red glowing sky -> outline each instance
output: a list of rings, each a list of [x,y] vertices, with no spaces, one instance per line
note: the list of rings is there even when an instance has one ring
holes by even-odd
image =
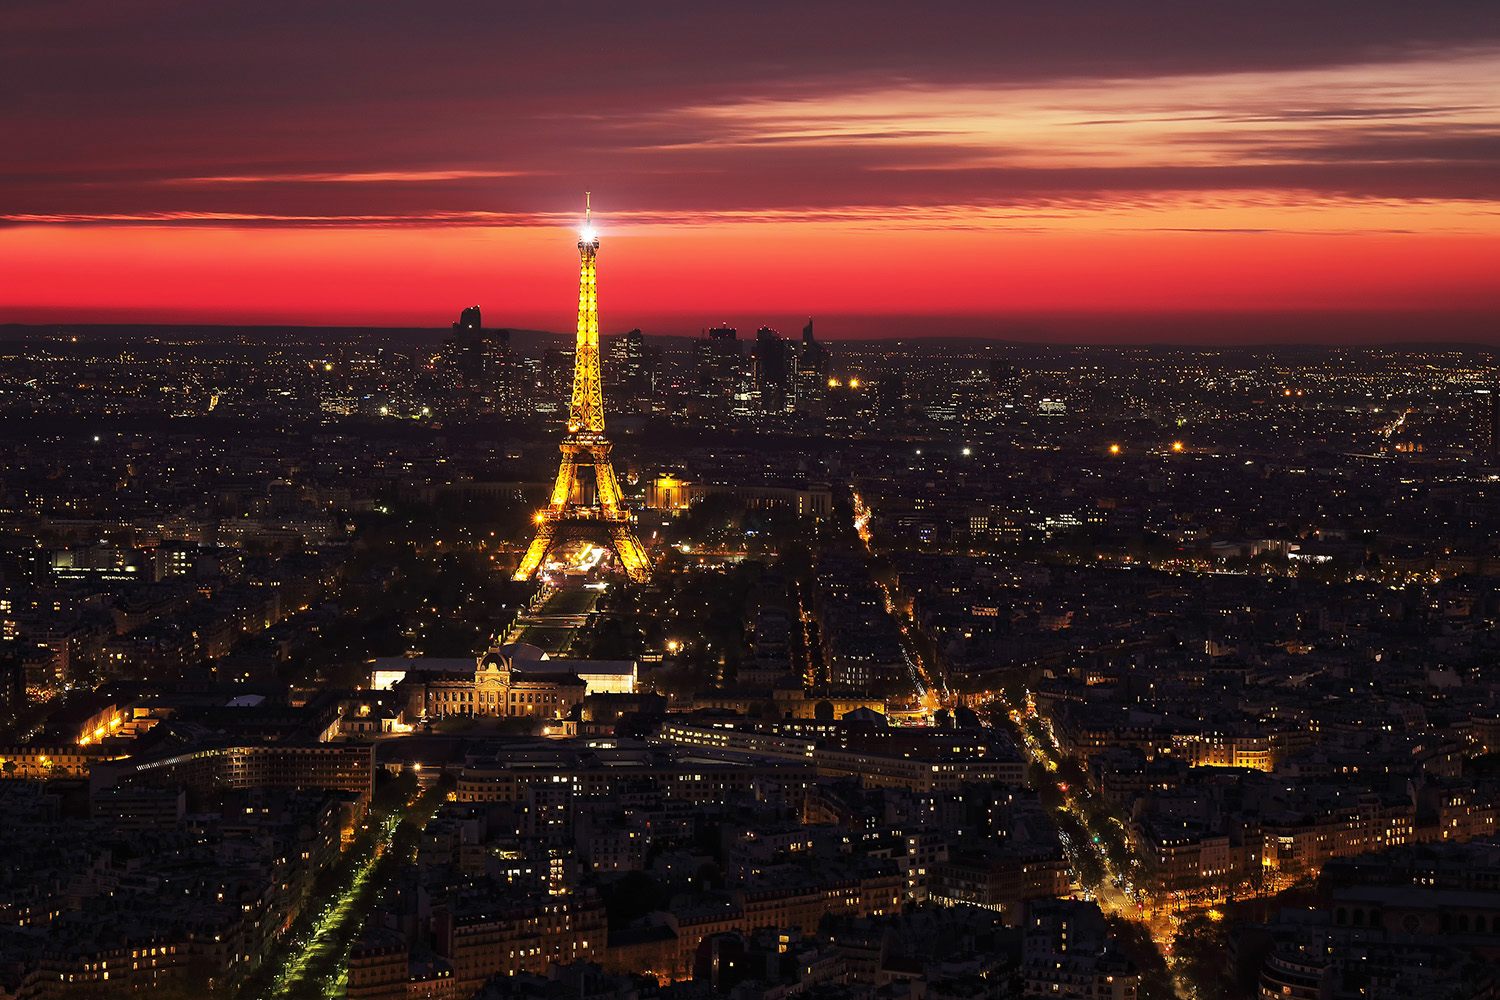
[[[896,4],[563,5],[327,3],[191,4],[177,0],[16,0],[0,19],[0,322],[253,322],[441,326],[475,302],[492,324],[568,330],[576,275],[575,227],[583,189],[594,190],[601,234],[601,310],[604,328],[679,334],[724,320],[750,326],[817,314],[828,333],[1010,332],[1017,318],[1293,314],[1404,317],[1403,334],[1451,335],[1445,317],[1464,316],[1463,334],[1485,336],[1500,312],[1500,7],[1488,2],[1142,3],[944,4],[923,11]]]

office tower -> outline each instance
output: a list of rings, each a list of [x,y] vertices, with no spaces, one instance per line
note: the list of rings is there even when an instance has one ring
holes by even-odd
[[[482,405],[497,412],[508,413],[516,407],[516,363],[510,347],[510,330],[487,330],[483,329],[480,307],[476,305],[462,310],[460,319],[453,324],[453,336],[444,343],[440,356],[443,367],[443,378],[452,388],[464,388],[476,395]]]
[[[1473,394],[1469,403],[1470,411],[1469,415],[1472,447],[1475,455],[1489,459],[1500,458],[1500,391],[1489,389],[1479,389]]]
[[[576,361],[576,351],[556,348],[548,348],[543,351],[541,377],[543,392],[547,400],[553,402],[569,399],[572,391]]]
[[[825,399],[829,372],[829,358],[826,350],[813,336],[813,322],[810,317],[802,332],[802,339],[795,361],[797,373],[796,378],[796,393],[798,410],[821,413]]]
[[[728,409],[741,384],[744,362],[741,345],[735,328],[721,327],[708,330],[702,338],[694,343],[694,353],[698,397],[715,411]]]
[[[652,389],[652,369],[651,362],[641,329],[634,329],[617,338],[610,344],[611,364],[607,384],[611,389],[613,399],[625,409],[638,410],[649,401]]]
[[[1007,361],[1000,358],[990,358],[987,365],[988,398],[993,401],[1007,402],[1013,399],[1017,376],[1014,366]]]
[[[883,419],[902,419],[905,415],[905,387],[903,375],[892,372],[882,375],[876,385],[877,413]]]
[[[795,399],[794,371],[790,346],[777,332],[767,327],[761,327],[757,332],[754,361],[755,385],[762,413],[775,414],[784,413],[790,410]]]
[[[510,346],[510,331],[505,329],[481,331],[476,345],[479,368],[479,392],[492,409],[498,412],[508,412],[513,408],[515,383],[514,358]]]

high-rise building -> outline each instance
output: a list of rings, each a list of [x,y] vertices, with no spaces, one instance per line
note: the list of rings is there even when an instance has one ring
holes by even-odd
[[[479,324],[479,306],[463,309],[460,320],[453,324],[453,335],[444,341],[439,354],[440,375],[447,386],[452,389],[461,389],[467,386],[470,376],[468,369],[468,343]]]
[[[479,357],[479,390],[492,409],[501,412],[510,412],[514,402],[514,359],[510,345],[510,331],[506,329],[481,331],[477,346]]]
[[[883,419],[899,420],[905,416],[905,385],[903,376],[896,372],[889,372],[880,376],[876,388],[877,413]]]
[[[740,386],[744,364],[742,349],[735,327],[721,327],[707,330],[702,338],[694,343],[694,353],[698,396],[714,410],[728,409]]]
[[[1470,419],[1472,448],[1475,455],[1487,458],[1500,458],[1500,391],[1489,389],[1479,389],[1472,395],[1470,402]]]
[[[441,355],[445,378],[452,387],[465,389],[474,394],[484,408],[504,413],[512,412],[516,404],[516,365],[510,346],[510,331],[506,329],[488,330],[483,329],[480,307],[476,305],[462,310],[460,319],[453,324],[453,336],[443,344]]]
[[[609,384],[614,398],[624,409],[639,410],[651,399],[654,368],[652,357],[645,344],[641,329],[634,329],[614,339],[610,346],[611,362]]]
[[[443,344],[441,356],[445,369],[446,380],[453,388],[463,388],[477,391],[481,364],[475,348],[482,331],[480,307],[476,305],[462,310],[460,319],[452,324],[453,335]]]
[[[1001,358],[989,358],[987,366],[987,386],[989,399],[993,401],[1009,401],[1013,397],[1016,384],[1017,374],[1012,364]]]
[[[802,339],[796,358],[796,393],[798,410],[820,413],[824,403],[829,373],[829,358],[826,350],[813,336],[813,322],[811,317],[802,332]]]
[[[545,401],[556,404],[557,412],[570,396],[575,366],[575,351],[556,348],[548,348],[543,351],[542,368],[542,388]]]
[[[26,669],[21,644],[14,641],[0,640],[0,722],[8,725],[16,719],[26,706]]]
[[[790,345],[774,330],[768,327],[761,327],[757,332],[754,360],[755,384],[762,413],[773,414],[785,413],[792,409],[795,398],[795,373]]]

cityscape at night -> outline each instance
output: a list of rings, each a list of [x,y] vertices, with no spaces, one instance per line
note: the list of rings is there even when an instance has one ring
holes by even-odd
[[[302,1000],[1497,1000],[1500,990],[1500,7],[1474,2],[899,4],[187,4],[177,0],[15,0],[0,12],[0,609],[0,1000]]]

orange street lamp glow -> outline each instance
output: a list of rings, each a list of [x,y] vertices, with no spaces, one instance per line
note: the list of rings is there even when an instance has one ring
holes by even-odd
[[[836,388],[840,386],[840,382],[834,378],[830,378],[828,381],[828,386],[831,388]]]
[[[1111,444],[1109,449],[1111,454],[1119,454],[1121,449],[1119,444]]]
[[[1184,447],[1183,443],[1179,441],[1173,443],[1172,448],[1173,452],[1179,452],[1183,451]]]
[[[849,382],[849,387],[852,389],[857,389],[860,387],[860,383],[859,379],[855,378],[851,378]]]

